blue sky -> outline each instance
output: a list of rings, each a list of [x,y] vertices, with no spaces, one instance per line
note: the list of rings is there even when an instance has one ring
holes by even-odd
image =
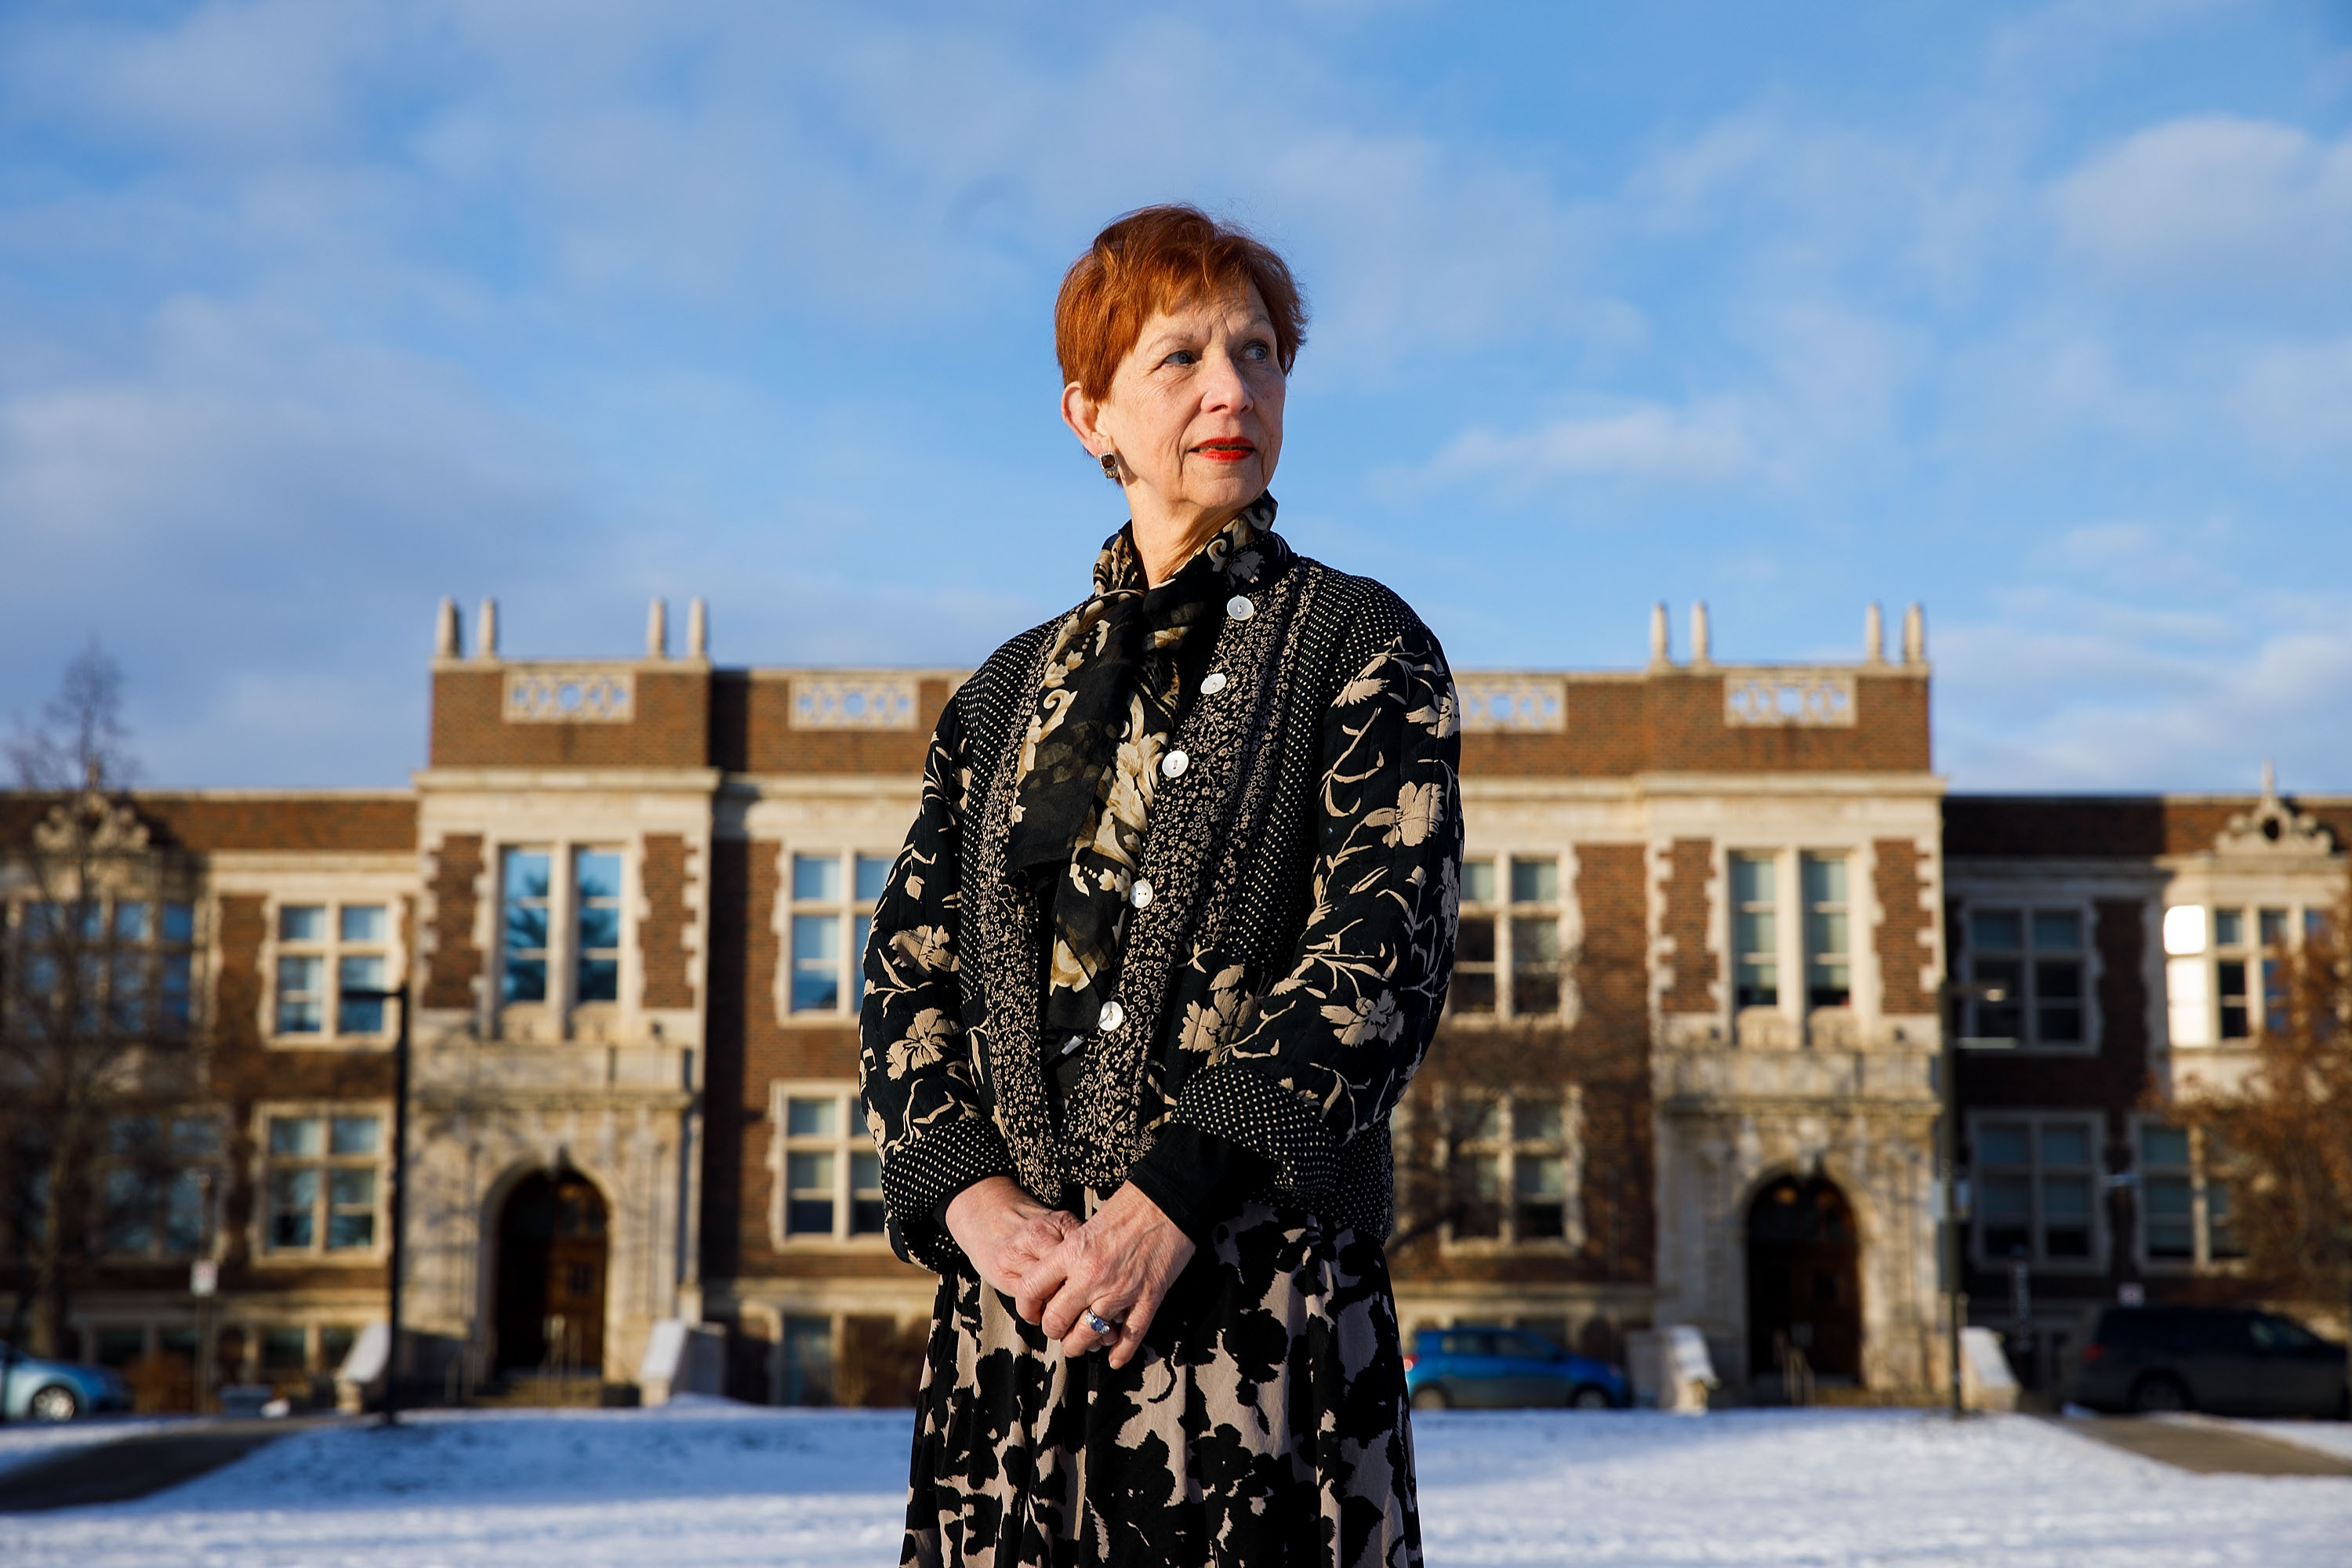
[[[1248,222],[1292,257],[1315,310],[1276,488],[1298,547],[1402,591],[1464,668],[1636,666],[1652,602],[1709,602],[1721,659],[1854,658],[1866,602],[1926,602],[1937,679],[1937,764],[1960,788],[2250,788],[2270,755],[2290,791],[2352,788],[2352,2],[1480,5],[1334,1],[1228,7],[425,0],[124,5],[16,0],[0,6],[0,716],[31,712],[93,635],[125,666],[137,748],[157,784],[393,785],[421,763],[433,606],[497,595],[511,655],[625,658],[641,647],[646,599],[707,595],[720,661],[961,664],[1082,595],[1092,546],[1122,515],[1056,418],[1049,311],[1061,268],[1111,215],[1153,199],[1189,198]]]

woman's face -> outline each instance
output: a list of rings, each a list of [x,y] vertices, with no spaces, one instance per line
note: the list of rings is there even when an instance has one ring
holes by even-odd
[[[1156,314],[1146,322],[1101,402],[1087,409],[1084,395],[1066,396],[1066,413],[1091,450],[1117,452],[1139,523],[1147,510],[1192,527],[1219,527],[1268,489],[1279,456],[1286,386],[1271,321],[1255,287]]]

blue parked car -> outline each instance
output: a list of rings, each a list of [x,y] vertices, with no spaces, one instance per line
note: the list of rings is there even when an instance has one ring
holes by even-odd
[[[1607,1363],[1564,1351],[1543,1336],[1528,1331],[1473,1325],[1419,1331],[1404,1358],[1412,1408],[1423,1410],[1514,1406],[1564,1406],[1583,1409],[1626,1408],[1633,1400],[1624,1371]]]
[[[5,1385],[0,1389],[0,1405],[9,1421],[31,1420],[58,1423],[94,1414],[128,1412],[131,1403],[122,1377],[108,1368],[31,1357],[0,1343],[0,1366],[5,1366]]]

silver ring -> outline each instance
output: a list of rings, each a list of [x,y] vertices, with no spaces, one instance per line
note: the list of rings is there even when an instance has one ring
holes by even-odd
[[[1123,1329],[1123,1324],[1105,1318],[1091,1308],[1085,1312],[1083,1320],[1088,1329],[1099,1336],[1108,1338],[1114,1336]]]

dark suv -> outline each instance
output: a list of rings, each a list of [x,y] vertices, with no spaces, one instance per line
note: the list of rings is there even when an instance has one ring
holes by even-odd
[[[2096,1410],[2147,1412],[2196,1411],[2222,1415],[2340,1417],[2347,1414],[2347,1351],[2284,1317],[2254,1309],[2181,1306],[2110,1307],[2094,1310],[2070,1359],[2063,1393],[2067,1401]]]
[[[1592,1409],[1622,1408],[1631,1404],[1631,1391],[1622,1371],[1604,1362],[1566,1352],[1541,1335],[1528,1331],[1459,1324],[1450,1329],[1420,1331],[1405,1356],[1408,1386],[1414,1409],[1433,1409],[1541,1405]]]

